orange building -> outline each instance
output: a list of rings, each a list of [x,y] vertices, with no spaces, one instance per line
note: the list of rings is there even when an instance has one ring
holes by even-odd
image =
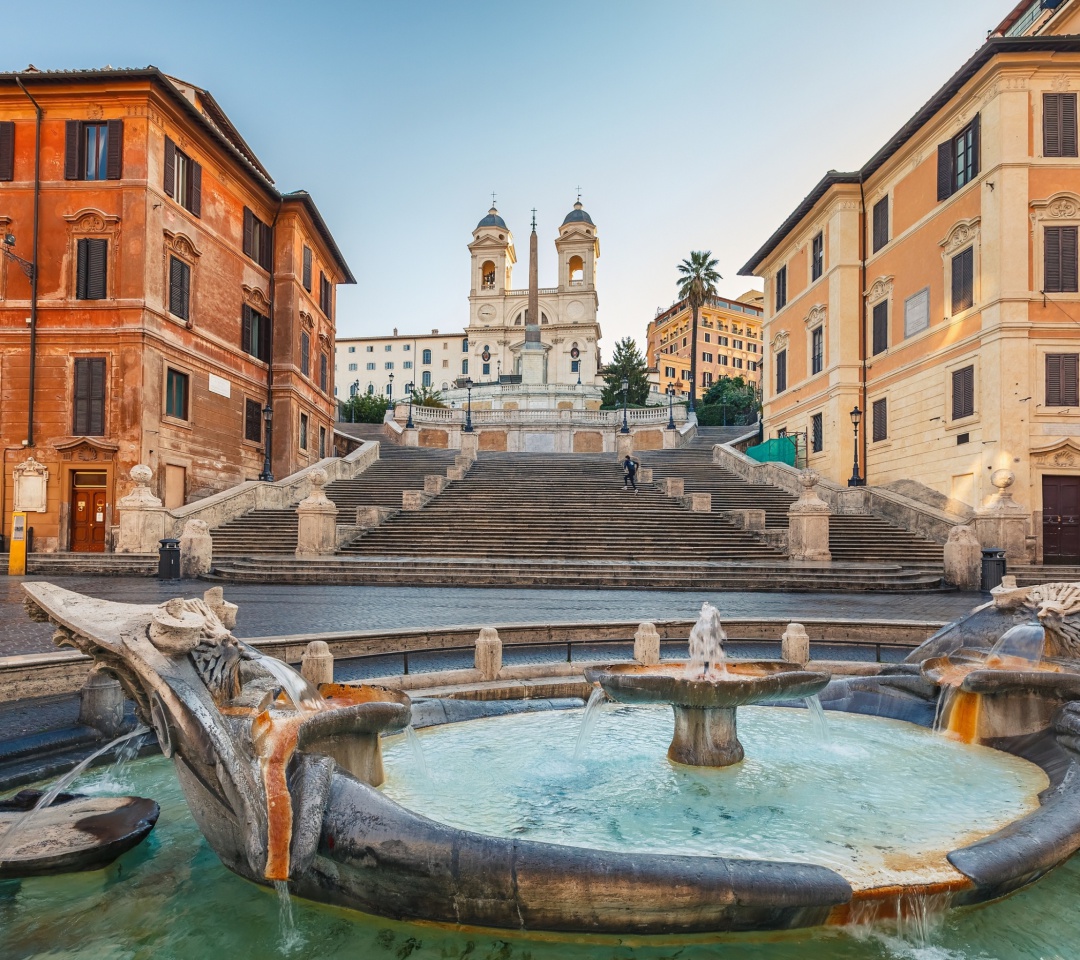
[[[764,407],[766,435],[804,433],[809,465],[837,483],[858,477],[876,486],[909,479],[977,509],[1013,475],[1010,493],[1030,514],[1037,560],[1080,563],[1080,304],[1077,233],[1080,228],[1080,160],[1077,136],[1077,99],[1080,88],[1080,0],[1051,3],[1022,2],[968,62],[858,171],[827,174],[740,272],[766,279]],[[857,470],[852,411],[857,407],[861,415]]]
[[[12,510],[28,509],[36,550],[108,550],[118,499],[130,491],[129,469],[140,462],[153,468],[157,493],[170,508],[268,473],[280,478],[332,452],[334,305],[336,284],[356,282],[308,193],[279,193],[264,167],[208,92],[149,69],[0,74],[0,327],[0,443],[4,449],[0,505],[4,536],[10,536]],[[46,477],[42,497],[21,483]]]

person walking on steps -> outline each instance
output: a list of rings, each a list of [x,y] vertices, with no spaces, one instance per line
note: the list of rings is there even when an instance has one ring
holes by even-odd
[[[634,460],[628,453],[623,461],[624,477],[624,490],[628,489],[632,486],[636,494],[638,490],[636,483],[636,475],[639,465],[638,461]]]

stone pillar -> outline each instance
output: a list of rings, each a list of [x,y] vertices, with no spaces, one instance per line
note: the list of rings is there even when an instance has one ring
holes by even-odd
[[[402,446],[413,447],[419,447],[419,442],[418,438],[419,432],[418,428],[405,428],[402,435],[401,442]]]
[[[181,566],[181,578],[196,578],[210,574],[212,566],[212,539],[207,522],[197,519],[190,519],[185,524],[180,538]]]
[[[310,495],[299,503],[296,510],[299,520],[297,546],[294,554],[298,557],[309,557],[334,555],[337,544],[336,537],[337,507],[327,498],[323,489],[328,479],[327,472],[319,467],[310,472],[312,488]]]
[[[711,493],[692,493],[683,497],[684,502],[691,512],[711,512]]]
[[[491,627],[485,627],[480,630],[479,636],[475,643],[474,660],[475,667],[480,673],[483,680],[490,681],[497,679],[502,667],[502,643],[496,629]]]
[[[448,482],[448,478],[440,475],[425,475],[424,491],[428,494],[433,495],[438,495],[444,490]]]
[[[402,510],[407,511],[417,511],[422,509],[431,498],[430,495],[420,490],[414,490],[412,491],[402,491]]]
[[[974,523],[976,536],[983,549],[996,548],[1005,550],[1007,563],[1027,563],[1028,512],[1010,496],[1008,489],[1015,481],[1015,476],[1011,471],[1002,469],[992,473],[991,482],[999,491],[987,504],[977,510]]]
[[[136,484],[135,489],[117,502],[120,524],[119,536],[116,549],[117,553],[156,553],[159,548],[159,542],[165,535],[165,510],[161,500],[153,494],[148,485],[153,476],[152,470],[147,466],[139,464],[131,469],[130,476]]]
[[[80,701],[79,722],[98,730],[107,736],[114,737],[122,732],[124,724],[124,708],[125,696],[119,682],[108,673],[95,669],[89,675],[80,692]]]
[[[317,688],[322,684],[334,683],[334,659],[326,642],[316,640],[309,642],[302,657],[301,666],[301,675]]]
[[[222,587],[218,586],[210,588],[204,592],[203,599],[207,605],[227,629],[232,630],[236,624],[239,606],[224,599]]]
[[[971,591],[979,591],[981,583],[981,544],[970,526],[956,526],[950,532],[944,548],[944,575],[947,582],[962,590]]]
[[[637,478],[639,483],[653,483],[653,468],[641,466],[638,471]]]
[[[633,433],[624,434],[620,432],[616,434],[616,451],[618,459],[622,460],[628,455],[633,455],[634,450],[633,437]]]
[[[782,637],[782,648],[781,657],[783,661],[804,665],[809,662],[809,639],[808,634],[803,624],[796,622],[790,622]]]
[[[634,636],[634,658],[637,662],[647,665],[655,665],[660,663],[660,636],[654,624],[650,622],[641,622]]]
[[[685,482],[683,478],[664,478],[664,494],[669,497],[680,497],[684,496],[684,486]]]
[[[832,561],[829,546],[829,529],[830,507],[816,494],[816,485],[820,477],[814,470],[804,470],[800,475],[800,482],[804,488],[802,496],[788,509],[789,527],[788,546],[790,559],[800,561]]]
[[[478,453],[479,435],[475,432],[467,432],[461,431],[461,455],[468,457],[470,461],[474,461]]]

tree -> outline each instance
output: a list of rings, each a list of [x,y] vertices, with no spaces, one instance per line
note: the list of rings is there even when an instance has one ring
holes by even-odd
[[[760,408],[756,389],[754,385],[745,381],[742,376],[719,378],[703,396],[698,411],[699,425],[727,425],[733,423],[746,422],[750,415],[757,413]]]
[[[647,362],[632,338],[626,337],[616,343],[611,362],[605,369],[604,376],[605,384],[602,395],[602,407],[610,409],[620,407],[623,401],[621,381],[624,377],[628,380],[627,405],[642,406],[646,404],[650,390]]]
[[[346,422],[369,423],[382,423],[389,404],[385,396],[374,394],[359,393],[353,396],[341,405],[341,420]]]
[[[443,400],[440,392],[429,386],[421,386],[414,388],[412,396],[414,406],[434,408],[445,408],[446,404]]]
[[[678,265],[677,269],[682,276],[677,282],[680,299],[687,298],[692,311],[690,366],[691,381],[689,395],[689,412],[695,412],[695,405],[698,344],[697,337],[698,320],[700,307],[708,300],[717,296],[716,281],[722,278],[715,269],[719,261],[711,257],[711,251],[692,251],[689,258]]]

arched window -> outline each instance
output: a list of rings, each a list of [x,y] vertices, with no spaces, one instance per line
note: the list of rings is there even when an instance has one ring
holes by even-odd
[[[514,325],[522,325],[524,313],[523,312],[519,312],[514,321]]]
[[[582,285],[584,281],[583,259],[579,255],[575,255],[570,258],[568,266],[570,284],[574,286]]]
[[[385,389],[385,393],[386,393],[388,397],[392,395],[392,383],[388,383]]]
[[[469,348],[468,342],[468,338],[462,339],[462,352],[467,353]]]
[[[350,397],[356,396],[358,392],[359,388],[359,382],[357,381],[350,385]]]
[[[422,363],[426,365],[431,364],[432,360],[431,349],[424,349],[422,353]]]
[[[444,380],[441,385],[441,389],[445,392],[448,388],[448,383]]]
[[[495,275],[496,277],[495,265],[493,261],[487,260],[482,265],[481,270],[482,284],[481,282],[482,289],[491,290],[495,289]]]
[[[544,325],[548,324],[549,322],[548,318],[546,314],[542,312],[541,315],[541,324]]]
[[[432,382],[431,371],[423,371],[422,376],[422,386],[426,388],[431,387]]]
[[[367,391],[368,395],[373,395],[375,391],[374,383],[369,383],[367,387]]]

